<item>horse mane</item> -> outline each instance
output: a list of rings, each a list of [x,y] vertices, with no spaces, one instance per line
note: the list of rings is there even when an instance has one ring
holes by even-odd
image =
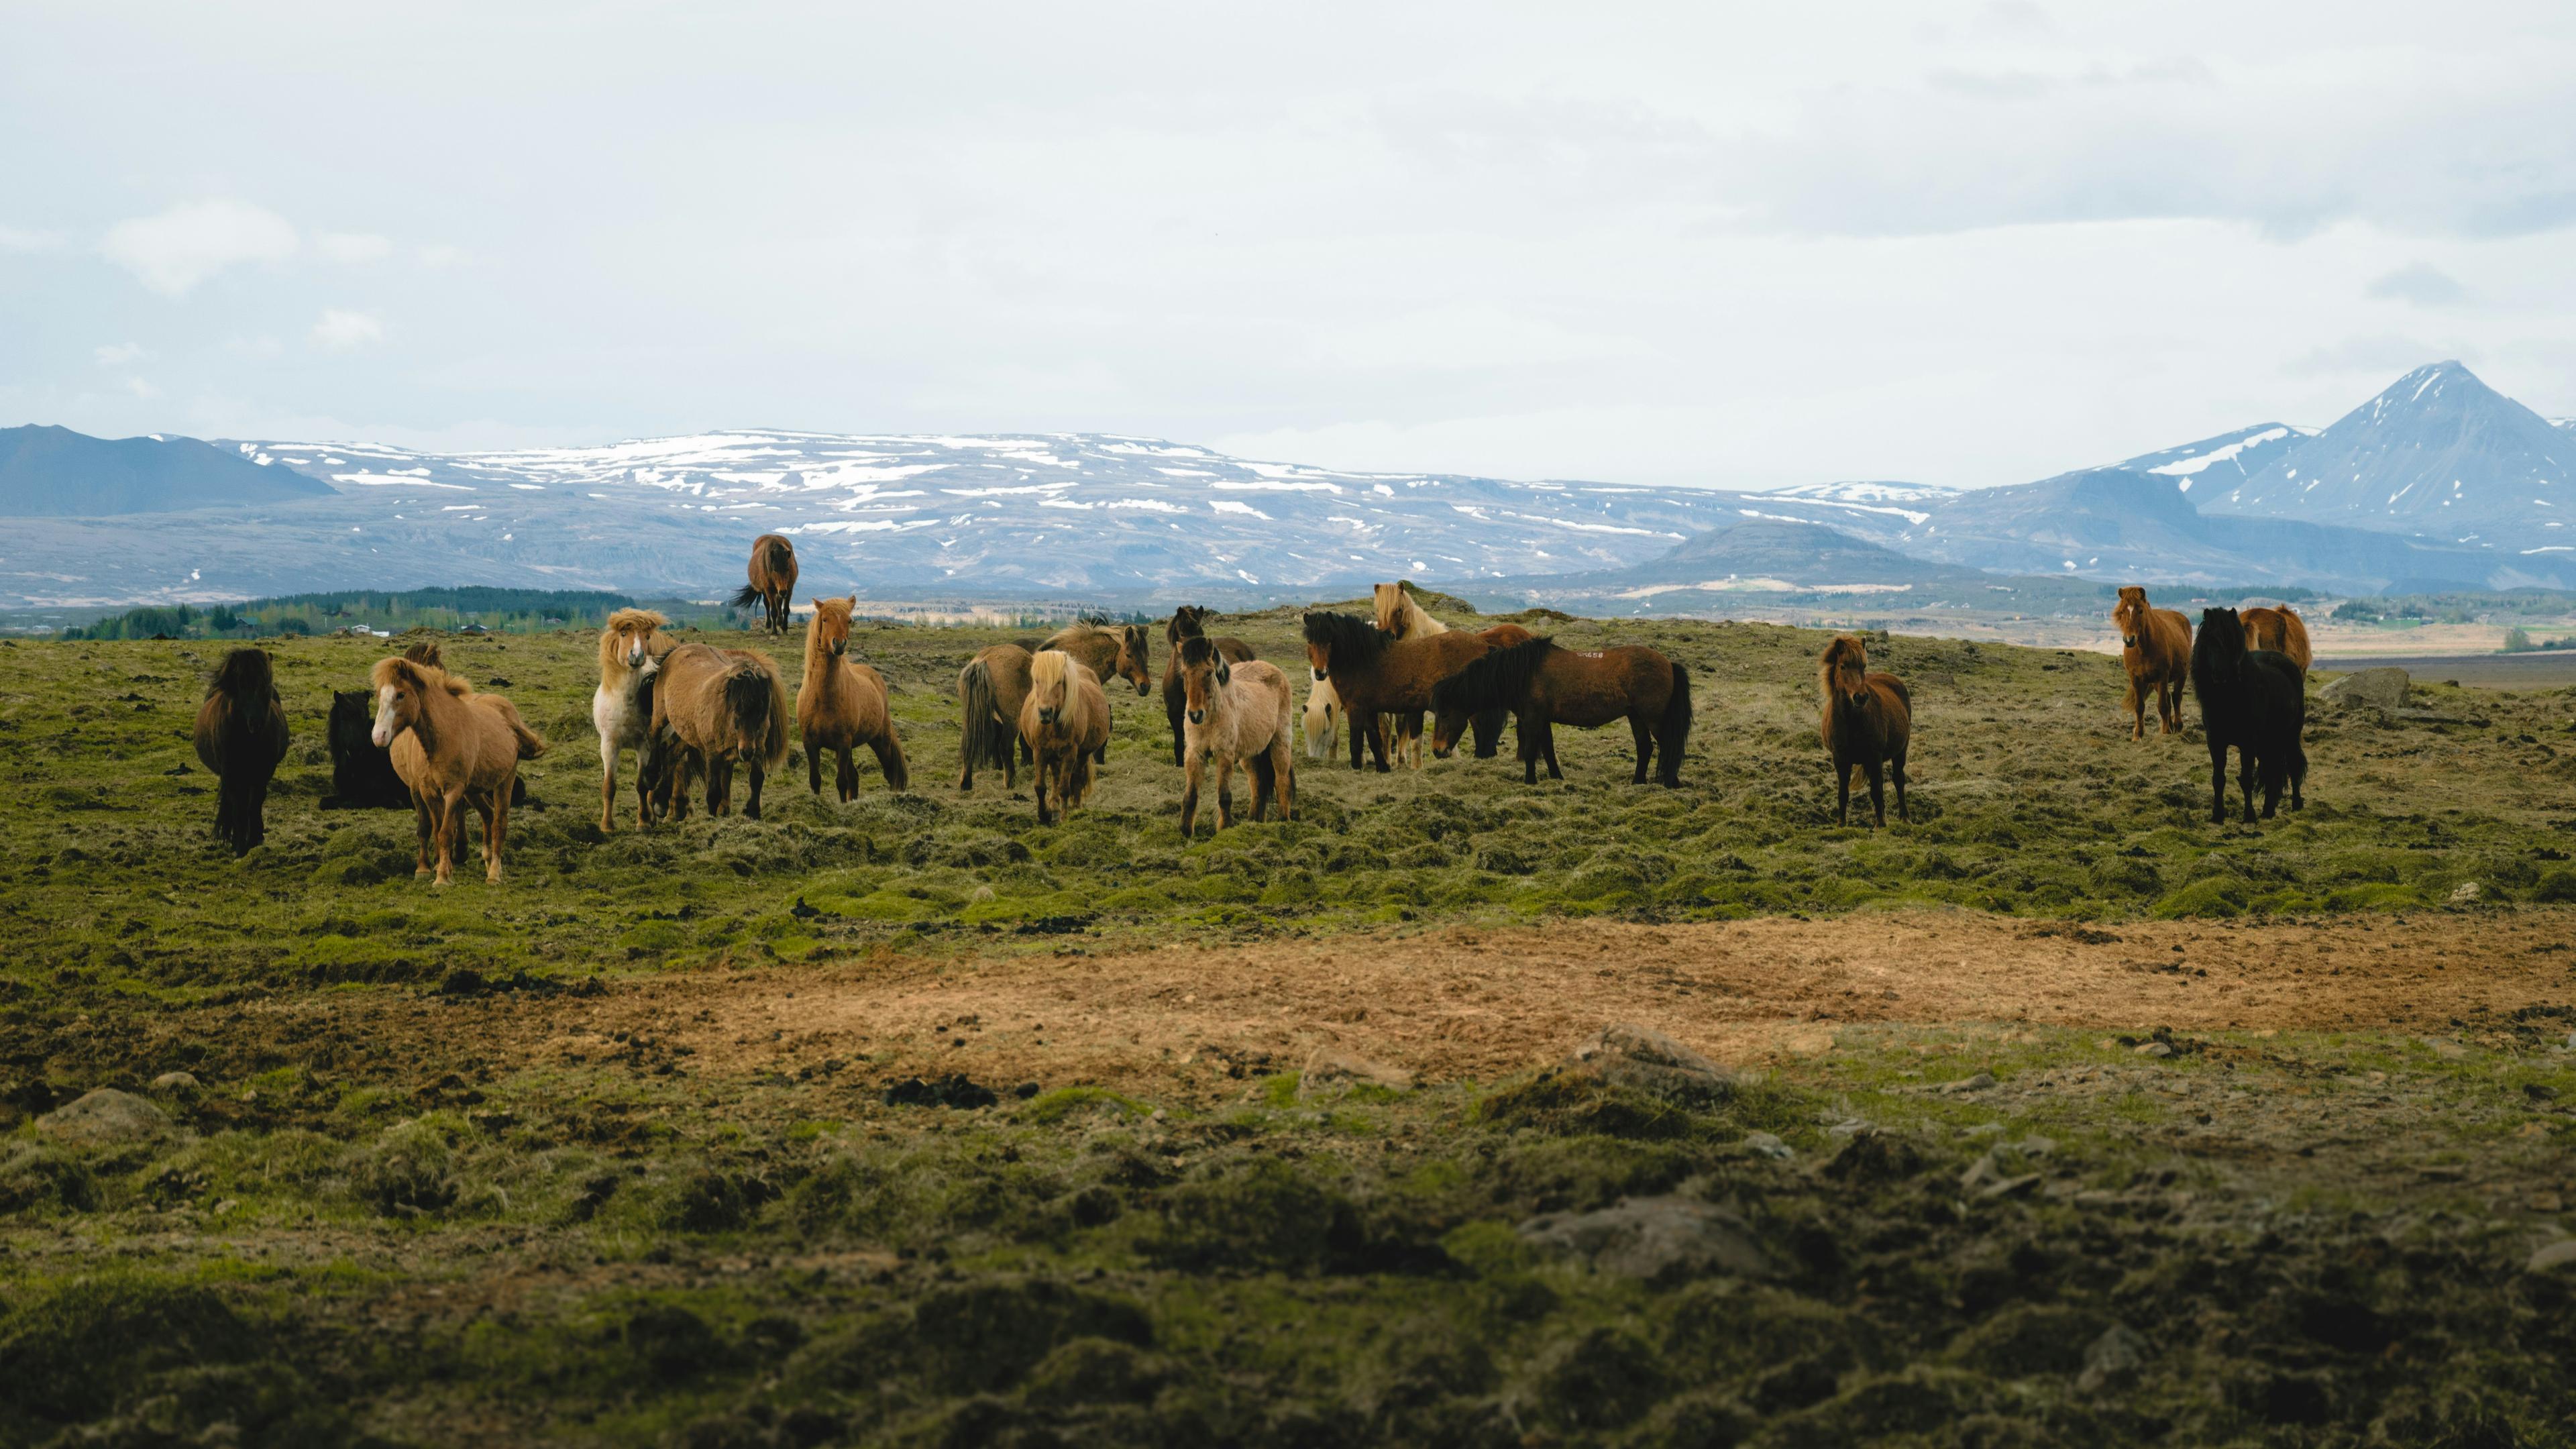
[[[1492,649],[1433,687],[1433,708],[1443,716],[1457,713],[1474,714],[1515,705],[1525,696],[1532,679],[1554,648],[1552,637],[1534,637],[1528,640]]]
[[[1069,665],[1073,662],[1069,654],[1059,649],[1041,649],[1031,656],[1031,692],[1052,691],[1066,688],[1066,677]]]
[[[605,620],[599,641],[599,658],[603,679],[626,671],[627,667],[612,645],[621,633],[641,626],[648,638],[668,622],[659,612],[638,608],[621,608],[612,612]]]
[[[1364,667],[1375,660],[1394,637],[1377,628],[1373,620],[1353,615],[1317,610],[1303,614],[1303,636],[1308,643],[1323,646],[1330,651],[1331,667],[1335,672],[1347,667]]]
[[[2242,620],[2237,610],[2230,608],[2212,607],[2205,609],[2195,645],[2196,656],[2205,648],[2212,657],[2230,657],[2244,654],[2247,648]]]
[[[252,646],[229,651],[214,674],[208,689],[209,697],[219,694],[246,704],[255,703],[274,690],[272,660],[266,651]]]
[[[438,642],[434,639],[422,639],[413,643],[405,649],[402,657],[415,663],[436,669],[444,669],[443,657]]]
[[[1203,635],[1189,635],[1180,641],[1177,658],[1185,668],[1211,663],[1216,658],[1216,648],[1213,642]]]
[[[380,690],[402,679],[424,692],[430,687],[427,668],[405,657],[393,656],[378,660],[369,673],[372,689]]]

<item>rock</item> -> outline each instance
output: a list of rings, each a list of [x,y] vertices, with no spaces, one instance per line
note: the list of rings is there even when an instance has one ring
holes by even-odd
[[[963,1109],[979,1109],[994,1106],[999,1099],[996,1093],[961,1074],[952,1074],[930,1082],[916,1077],[888,1084],[882,1091],[882,1100],[888,1106],[945,1106]]]
[[[2405,706],[2411,678],[2404,669],[2384,666],[2358,670],[2326,685],[2319,692],[2319,702],[2337,709],[2365,707],[2392,713]]]
[[[1991,1073],[1981,1071],[1971,1077],[1937,1085],[1931,1090],[1944,1094],[1960,1094],[1987,1090],[1998,1084]]]
[[[150,1084],[153,1091],[164,1095],[179,1094],[195,1094],[200,1088],[200,1083],[191,1073],[175,1070],[160,1074]]]
[[[2456,886],[2449,894],[2448,899],[2451,904],[2468,904],[2476,902],[2482,896],[2482,885],[2475,881],[2468,881]]]
[[[1752,1155],[1777,1160],[1789,1159],[1795,1155],[1795,1151],[1775,1135],[1765,1132],[1756,1131],[1747,1133],[1742,1141],[1743,1148]]]
[[[2083,1369],[2077,1381],[2078,1390],[2089,1394],[2124,1389],[2135,1382],[2147,1359],[2149,1346],[2143,1337],[2124,1325],[2115,1324],[2095,1339],[2085,1352]]]
[[[2034,1172],[2005,1178],[1989,1183],[1978,1194],[1980,1200],[1996,1200],[2023,1195],[2040,1184],[2043,1174]]]
[[[1597,1271],[1644,1279],[1719,1273],[1766,1277],[1780,1270],[1741,1218],[1728,1209],[1687,1197],[1625,1198],[1610,1207],[1586,1213],[1544,1215],[1519,1224],[1518,1235],[1532,1246],[1584,1260]]]
[[[147,1099],[111,1088],[101,1087],[38,1119],[35,1125],[37,1132],[62,1142],[88,1146],[112,1146],[150,1140],[167,1132],[171,1124],[167,1113]]]
[[[1318,1046],[1310,1055],[1300,1075],[1299,1096],[1305,1096],[1330,1088],[1362,1085],[1377,1086],[1399,1091],[1409,1090],[1414,1084],[1412,1073],[1330,1046]]]
[[[1856,1180],[1864,1182],[1890,1182],[1915,1176],[1924,1169],[1924,1156],[1910,1141],[1873,1128],[1854,1133],[1851,1143],[1824,1165],[1826,1174],[1838,1180]]]
[[[2524,1272],[2536,1274],[2576,1269],[2576,1238],[2566,1238],[2549,1243],[2534,1251],[2526,1262]]]
[[[1733,1084],[1728,1074],[1704,1056],[1660,1033],[1632,1025],[1612,1025],[1574,1050],[1567,1065],[1585,1070],[1607,1084],[1627,1087],[1671,1100],[1703,1103],[1725,1098]]]
[[[2159,1041],[2149,1041],[2139,1045],[2133,1049],[2135,1054],[2155,1058],[2166,1058],[2173,1055],[2171,1047],[2166,1043]]]

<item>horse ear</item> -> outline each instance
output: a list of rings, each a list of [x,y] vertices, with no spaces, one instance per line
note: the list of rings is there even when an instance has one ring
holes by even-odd
[[[809,600],[815,607],[818,612],[822,608],[824,601],[818,597],[814,597]]]
[[[1222,688],[1230,684],[1230,665],[1220,657],[1215,674],[1216,683]]]

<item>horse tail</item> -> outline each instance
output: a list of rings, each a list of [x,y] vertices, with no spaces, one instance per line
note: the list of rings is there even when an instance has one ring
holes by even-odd
[[[763,603],[763,594],[757,585],[747,583],[743,587],[737,590],[731,598],[731,606],[738,609],[746,609]]]
[[[1011,746],[1000,719],[1000,706],[988,663],[980,659],[971,662],[962,673],[959,685],[963,716],[962,743],[968,768],[981,764],[1009,767]]]
[[[1693,706],[1687,669],[1680,662],[1672,662],[1672,689],[1656,728],[1657,747],[1660,756],[1659,771],[1662,782],[1671,787],[1679,784],[1680,763],[1693,717]]]
[[[524,760],[538,758],[549,748],[548,743],[528,727],[515,707],[508,700],[493,696],[488,698],[497,715],[503,720],[512,733],[517,745],[517,758]]]
[[[787,756],[792,715],[781,675],[762,663],[747,662],[728,684],[728,696],[737,704],[738,716],[746,727],[743,741],[765,770],[778,768]]]

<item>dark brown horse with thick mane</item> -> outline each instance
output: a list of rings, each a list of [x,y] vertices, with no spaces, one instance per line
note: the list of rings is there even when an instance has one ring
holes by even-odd
[[[765,629],[783,634],[791,627],[790,605],[799,570],[792,543],[783,535],[766,532],[754,541],[748,565],[748,582],[732,598],[733,607],[746,609],[758,602],[765,608]]]
[[[2143,587],[2121,586],[2113,618],[2121,633],[2124,665],[2129,681],[2126,702],[2133,715],[2132,740],[2143,740],[2145,712],[2152,699],[2160,721],[2160,733],[2173,734],[2182,730],[2181,695],[2189,676],[2192,641],[2190,622],[2178,611],[2151,608]]]
[[[2303,621],[2293,608],[2284,605],[2251,607],[2240,615],[2249,648],[2281,653],[2304,674],[2310,668],[2312,657],[2310,640]]]
[[[1910,740],[1910,692],[1898,676],[1868,670],[1866,648],[1857,637],[1841,635],[1831,641],[1821,656],[1819,679],[1823,698],[1822,739],[1832,756],[1838,788],[1837,824],[1848,824],[1851,769],[1865,769],[1876,826],[1885,826],[1884,783],[1892,772],[1901,822],[1911,823],[1906,804],[1906,758]]]
[[[909,785],[905,756],[891,717],[885,683],[875,668],[846,658],[856,597],[838,599],[815,598],[795,709],[809,769],[809,788],[819,796],[821,785],[821,756],[827,752],[837,755],[836,790],[839,801],[848,803],[858,795],[858,773],[851,751],[862,743],[872,749],[891,788],[901,792]]]
[[[1161,691],[1173,742],[1173,755],[1176,766],[1184,764],[1183,719],[1185,708],[1180,651],[1186,639],[1205,637],[1205,625],[1214,612],[1204,607],[1182,605],[1166,624],[1167,663]],[[1210,641],[1219,658],[1231,664],[1256,659],[1255,651],[1240,638],[1219,635]]]
[[[1399,641],[1365,617],[1312,610],[1303,616],[1303,632],[1314,679],[1334,685],[1349,729],[1352,769],[1363,768],[1363,744],[1371,748],[1378,771],[1390,771],[1389,745],[1380,716],[1431,709],[1434,686],[1493,649],[1533,638],[1527,630],[1507,623],[1476,634],[1458,630]]]
[[[274,684],[272,657],[259,648],[230,650],[213,677],[195,722],[194,745],[202,764],[219,779],[215,833],[240,856],[264,841],[264,802],[271,778],[289,746],[288,722]]]
[[[1432,743],[1435,755],[1447,758],[1477,714],[1498,709],[1511,710],[1518,724],[1518,751],[1527,783],[1536,784],[1538,762],[1544,758],[1551,779],[1563,779],[1553,747],[1553,725],[1561,723],[1589,730],[1623,717],[1630,723],[1637,756],[1632,783],[1645,784],[1651,759],[1661,750],[1660,779],[1667,788],[1680,785],[1679,767],[1693,715],[1687,671],[1659,651],[1640,645],[1588,651],[1561,648],[1546,637],[1494,649],[1435,686],[1432,697],[1436,714]]]

